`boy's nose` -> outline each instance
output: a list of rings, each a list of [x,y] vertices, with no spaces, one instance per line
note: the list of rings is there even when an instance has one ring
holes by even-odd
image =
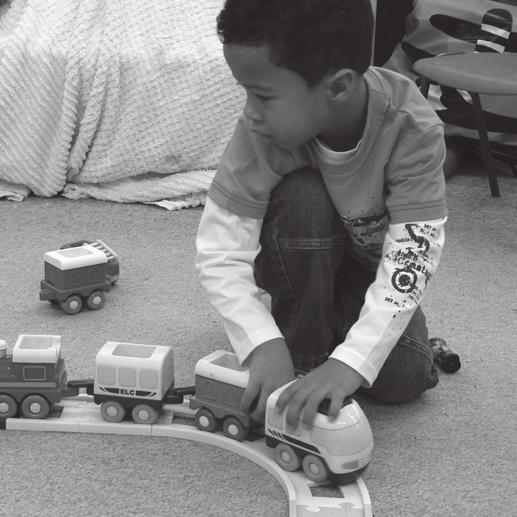
[[[261,121],[261,117],[259,113],[253,108],[252,104],[248,101],[247,101],[244,108],[244,116],[251,121],[255,123],[259,122]]]

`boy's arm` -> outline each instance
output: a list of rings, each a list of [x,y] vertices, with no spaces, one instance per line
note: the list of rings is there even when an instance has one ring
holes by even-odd
[[[368,388],[372,385],[387,357],[404,331],[418,306],[430,278],[438,266],[444,242],[444,226],[446,218],[438,220],[396,224],[390,225],[384,243],[382,257],[375,280],[367,290],[364,304],[357,321],[351,328],[344,342],[335,349],[327,362],[287,388],[279,398],[278,405],[281,410],[288,404],[287,420],[290,425],[295,425],[302,414],[304,423],[311,425],[320,402],[325,398],[331,398],[329,416],[336,416],[344,397],[351,394],[362,385]]]
[[[381,260],[378,267],[376,278],[366,292],[365,301],[357,322],[351,328],[343,344],[336,348],[331,357],[341,360],[360,372],[365,379],[364,386],[368,388],[372,385],[388,355],[406,328],[417,307],[421,302],[429,280],[436,270],[440,260],[445,238],[444,226],[447,218],[437,220],[418,222],[391,224],[385,238]]]
[[[257,286],[254,277],[254,261],[260,250],[259,243],[262,219],[237,215],[223,208],[208,198],[200,223],[196,240],[197,251],[196,266],[199,271],[201,281],[207,292],[210,301],[222,317],[224,327],[233,348],[240,362],[249,364],[250,370],[250,381],[242,402],[243,410],[248,410],[254,401],[258,400],[257,406],[252,415],[252,419],[259,420],[263,418],[267,398],[270,393],[294,378],[294,371],[289,353],[282,335],[269,310],[262,302],[261,296],[262,292]]]

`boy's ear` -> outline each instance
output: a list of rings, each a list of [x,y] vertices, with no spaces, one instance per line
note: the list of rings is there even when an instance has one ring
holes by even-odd
[[[344,101],[348,99],[352,93],[354,91],[358,75],[355,71],[347,68],[343,68],[336,71],[329,75],[327,82],[327,92],[330,98],[335,101]]]

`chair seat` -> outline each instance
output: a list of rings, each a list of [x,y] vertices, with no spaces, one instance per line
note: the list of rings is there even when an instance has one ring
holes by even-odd
[[[445,54],[429,58],[424,58],[416,61],[413,68],[416,73],[442,85],[471,92],[490,95],[517,95],[517,53],[502,53],[482,52],[480,53],[457,53]]]

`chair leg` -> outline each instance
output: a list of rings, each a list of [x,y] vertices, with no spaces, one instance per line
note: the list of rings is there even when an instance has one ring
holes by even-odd
[[[480,141],[480,145],[486,173],[488,177],[492,197],[499,197],[500,195],[496,174],[495,164],[491,152],[486,127],[479,96],[477,93],[469,92],[471,96],[473,103],[478,131]]]

